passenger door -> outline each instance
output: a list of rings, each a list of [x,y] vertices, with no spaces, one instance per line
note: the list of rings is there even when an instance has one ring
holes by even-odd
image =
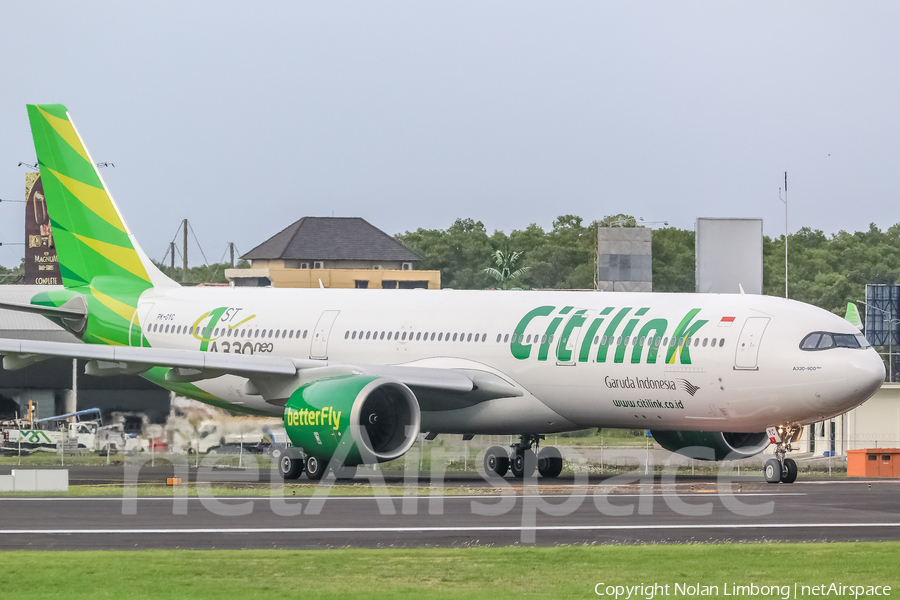
[[[328,339],[331,329],[339,311],[324,311],[320,317],[314,330],[313,337],[311,341],[310,359],[328,359],[327,349]]]
[[[735,360],[735,369],[740,370],[757,370],[758,354],[760,342],[766,328],[770,320],[770,317],[749,317],[746,321],[740,335],[737,346]]]

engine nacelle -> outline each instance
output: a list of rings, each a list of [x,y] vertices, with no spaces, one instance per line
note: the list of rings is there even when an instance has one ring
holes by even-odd
[[[763,451],[769,444],[769,439],[766,432],[758,433],[741,433],[690,431],[651,431],[654,440],[667,450],[700,460],[709,460],[709,455],[703,456],[701,452],[690,451],[698,447],[712,449],[714,454],[714,460],[731,460],[753,456]]]
[[[285,407],[284,422],[286,431],[294,446],[321,460],[329,461],[335,456],[348,466],[393,460],[405,454],[414,444],[420,431],[420,411],[416,397],[405,384],[391,379],[360,375],[351,375],[320,380],[300,387],[291,395]]]

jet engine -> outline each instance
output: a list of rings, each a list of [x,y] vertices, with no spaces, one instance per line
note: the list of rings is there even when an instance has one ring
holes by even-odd
[[[286,431],[293,444],[307,455],[328,462],[333,459],[346,466],[389,461],[400,457],[412,447],[420,431],[420,411],[416,397],[410,389],[401,382],[381,377],[358,375],[350,375],[319,380],[302,386],[292,393],[285,407],[284,422]]]
[[[700,460],[710,460],[709,453],[702,450],[707,448],[713,450],[714,460],[731,460],[749,457],[761,452],[770,444],[766,432],[756,433],[711,432],[693,431],[651,431],[654,440],[667,450]]]

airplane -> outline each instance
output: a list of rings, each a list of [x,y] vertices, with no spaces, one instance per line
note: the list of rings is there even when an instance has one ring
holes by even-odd
[[[866,401],[881,385],[885,371],[881,358],[851,323],[826,311],[797,301],[751,294],[618,293],[578,291],[351,290],[181,287],[154,267],[133,236],[63,104],[27,105],[27,109],[65,288],[36,294],[29,304],[4,304],[0,307],[42,314],[80,338],[85,344],[1,339],[4,368],[23,368],[51,356],[85,359],[87,375],[137,374],[177,394],[232,411],[282,417],[291,444],[277,460],[282,477],[319,479],[331,470],[339,477],[352,477],[357,466],[398,459],[423,435],[517,435],[509,450],[493,445],[483,456],[488,476],[559,477],[563,464],[559,449],[541,444],[547,434],[594,428],[647,429],[665,449],[708,460],[753,456],[774,442],[776,455],[765,464],[764,475],[769,483],[791,483],[797,478],[797,463],[786,456],[806,425],[839,415]]]

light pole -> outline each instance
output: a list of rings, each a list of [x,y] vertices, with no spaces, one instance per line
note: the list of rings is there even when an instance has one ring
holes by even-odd
[[[787,191],[787,172],[785,172],[784,195],[783,200],[781,197],[781,188],[779,188],[779,199],[785,204],[785,298],[788,299],[788,214]]]

